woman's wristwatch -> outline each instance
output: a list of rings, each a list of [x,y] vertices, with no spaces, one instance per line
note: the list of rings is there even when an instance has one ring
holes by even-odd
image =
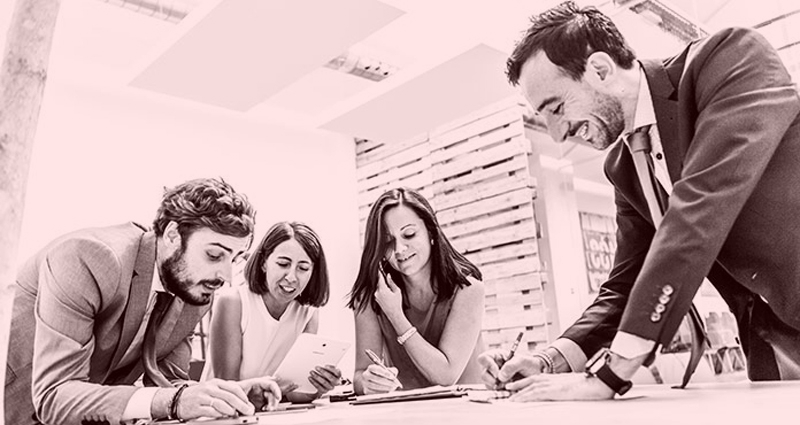
[[[611,369],[608,363],[611,352],[608,348],[603,348],[596,353],[586,364],[585,369],[587,376],[595,377],[601,381],[619,395],[625,394],[632,386],[632,382],[621,378]]]

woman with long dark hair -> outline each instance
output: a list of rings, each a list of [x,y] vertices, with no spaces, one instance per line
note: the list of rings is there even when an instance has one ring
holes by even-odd
[[[359,272],[350,295],[348,306],[354,310],[356,327],[356,361],[354,377],[355,392],[362,394],[386,392],[399,388],[410,389],[436,385],[452,385],[458,383],[480,383],[480,368],[475,358],[484,350],[481,333],[484,304],[484,291],[480,271],[451,245],[441,230],[432,208],[424,197],[412,189],[398,188],[383,193],[373,205],[367,220],[365,238]],[[378,367],[366,354],[367,349],[376,353],[389,368]]]

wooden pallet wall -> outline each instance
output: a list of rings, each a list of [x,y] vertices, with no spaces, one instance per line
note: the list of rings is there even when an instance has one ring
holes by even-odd
[[[365,140],[356,142],[359,214],[362,242],[365,223],[370,207],[380,194],[387,190],[402,186],[417,189],[429,200],[437,212],[437,217],[450,242],[479,267],[483,274],[486,287],[485,339],[490,346],[498,346],[514,339],[519,331],[525,331],[525,339],[530,347],[547,341],[545,306],[541,283],[542,275],[538,253],[537,228],[533,206],[537,186],[529,169],[530,142],[525,138],[521,106],[512,102],[506,102],[468,116],[428,134],[399,143],[389,144]]]

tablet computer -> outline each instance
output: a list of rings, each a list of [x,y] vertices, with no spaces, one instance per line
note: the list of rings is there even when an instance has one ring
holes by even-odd
[[[350,347],[350,343],[342,341],[330,339],[307,333],[301,333],[275,372],[275,376],[281,380],[291,382],[298,385],[297,392],[306,393],[316,393],[316,388],[307,380],[311,370],[318,366],[329,365],[336,366]]]

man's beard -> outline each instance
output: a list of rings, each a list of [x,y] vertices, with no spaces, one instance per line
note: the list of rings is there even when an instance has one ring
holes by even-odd
[[[604,140],[599,140],[598,143],[593,144],[594,148],[600,150],[604,150],[617,140],[624,130],[625,126],[624,114],[621,103],[618,99],[608,95],[596,92],[594,97],[595,99],[595,115],[601,118],[602,128]]]
[[[220,279],[215,279],[211,280],[207,279],[196,282],[183,277],[186,275],[186,262],[184,256],[185,249],[182,247],[160,265],[160,274],[162,282],[166,290],[178,297],[188,304],[193,305],[207,305],[211,300],[211,296],[207,294],[194,295],[189,291],[194,287],[203,285],[217,289],[223,285],[224,281]]]

